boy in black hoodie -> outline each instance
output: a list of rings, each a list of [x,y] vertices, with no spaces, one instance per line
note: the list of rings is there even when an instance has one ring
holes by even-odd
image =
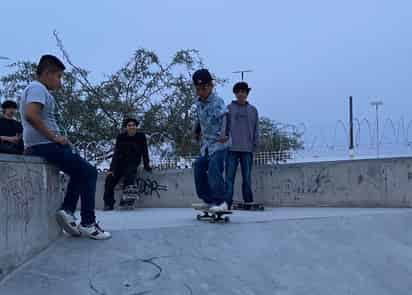
[[[151,168],[149,164],[149,159],[147,143],[145,134],[141,132],[137,132],[138,121],[130,118],[123,121],[123,128],[126,128],[126,132],[121,133],[117,137],[113,156],[110,167],[106,179],[105,183],[104,204],[105,202],[104,211],[113,210],[115,202],[114,195],[114,188],[122,177],[124,177],[124,187],[136,184],[135,183],[137,173],[137,169],[141,162],[142,157],[143,159],[144,169],[150,172]]]

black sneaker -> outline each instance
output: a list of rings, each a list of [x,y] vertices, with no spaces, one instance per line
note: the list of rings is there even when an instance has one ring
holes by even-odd
[[[105,205],[104,207],[104,211],[113,211],[114,210],[114,206],[112,205]]]

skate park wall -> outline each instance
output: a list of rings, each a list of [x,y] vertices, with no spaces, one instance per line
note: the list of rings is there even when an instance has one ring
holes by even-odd
[[[323,206],[338,207],[410,207],[412,203],[412,158],[408,157],[394,158],[355,160],[285,164],[254,167],[252,174],[252,178],[255,201],[263,203],[267,206],[306,207],[319,207]],[[155,171],[151,173],[140,172],[139,183],[143,193],[141,199],[137,202],[136,207],[190,207],[192,203],[199,202],[195,190],[192,169],[173,170]],[[103,209],[103,199],[105,174],[100,174],[98,179],[96,195],[96,208]],[[241,174],[239,169],[237,174],[234,199],[241,200]],[[121,195],[120,185],[118,185],[115,195],[118,203]]]
[[[378,159],[287,164],[254,167],[252,178],[255,200],[268,206],[303,207],[318,207],[322,206],[341,207],[412,207],[412,157]],[[61,232],[56,224],[54,216],[62,200],[64,183],[56,168],[35,157],[0,155],[0,280],[12,270],[40,252],[58,238]],[[198,202],[191,169],[155,171],[152,173],[140,172],[139,183],[143,193],[141,200],[137,202],[137,207],[184,207],[190,207],[193,203]],[[96,208],[102,210],[105,174],[99,174],[96,195]],[[235,192],[235,200],[241,200],[241,176],[238,170]],[[120,199],[121,191],[119,188],[116,192],[116,198]]]
[[[59,179],[59,174],[56,168],[46,164],[43,160],[35,157],[17,156],[0,154],[0,281],[4,278],[8,273],[43,250],[60,236],[61,232],[56,223],[54,218],[56,210],[61,203],[63,194]]]

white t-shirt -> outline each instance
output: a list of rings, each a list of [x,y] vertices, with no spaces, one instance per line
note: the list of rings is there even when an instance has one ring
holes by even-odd
[[[24,145],[28,147],[36,145],[51,143],[52,142],[42,134],[35,129],[33,127],[25,118],[26,110],[28,104],[33,102],[40,103],[43,107],[40,113],[40,116],[42,120],[44,125],[52,132],[56,134],[60,134],[58,125],[56,121],[55,114],[56,109],[54,97],[50,94],[47,88],[41,83],[37,81],[32,81],[25,89],[22,94],[20,102],[20,112],[22,117],[23,133]]]

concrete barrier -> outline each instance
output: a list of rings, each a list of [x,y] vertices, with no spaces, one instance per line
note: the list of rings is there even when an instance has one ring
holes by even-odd
[[[307,207],[311,206],[358,207],[412,207],[412,157],[379,159],[325,162],[256,167],[253,172],[253,186],[256,201],[261,202],[268,206],[298,206]],[[51,242],[58,238],[60,231],[55,222],[54,215],[62,199],[62,188],[57,170],[38,158],[20,156],[0,155],[0,279],[14,268],[47,247]],[[142,172],[139,176],[145,192],[142,198],[137,204],[138,207],[190,207],[192,203],[198,202],[193,181],[193,174],[191,169],[156,171],[150,174]],[[96,197],[96,208],[103,208],[103,196],[105,175],[101,174],[98,179]],[[238,173],[235,192],[235,199],[240,200],[240,173]],[[120,199],[121,191],[117,190],[115,198]]]
[[[410,207],[412,203],[412,157],[392,158],[308,163],[282,164],[275,166],[264,166],[256,167],[253,171],[252,177],[255,200],[269,206],[305,206],[364,207]],[[190,207],[192,203],[200,201],[196,197],[192,169],[177,170],[156,171],[151,174],[142,172],[139,177],[147,182],[166,186],[167,190],[148,190],[148,192],[137,205],[141,207]],[[103,208],[104,179],[106,175],[100,174],[98,180],[96,198],[96,208]],[[235,200],[241,200],[241,174],[238,170],[235,188]],[[116,198],[118,201],[122,192],[119,188],[116,192]]]
[[[52,242],[58,238],[61,232],[55,221],[55,213],[62,200],[62,191],[60,185],[58,170],[36,157],[17,156],[0,154],[0,280],[9,272],[40,252]]]
[[[394,158],[359,160],[310,163],[282,165],[275,167],[266,167],[256,170],[254,176],[254,183],[256,194],[260,195],[267,206],[323,206],[346,207],[410,207],[412,203],[412,158]]]

